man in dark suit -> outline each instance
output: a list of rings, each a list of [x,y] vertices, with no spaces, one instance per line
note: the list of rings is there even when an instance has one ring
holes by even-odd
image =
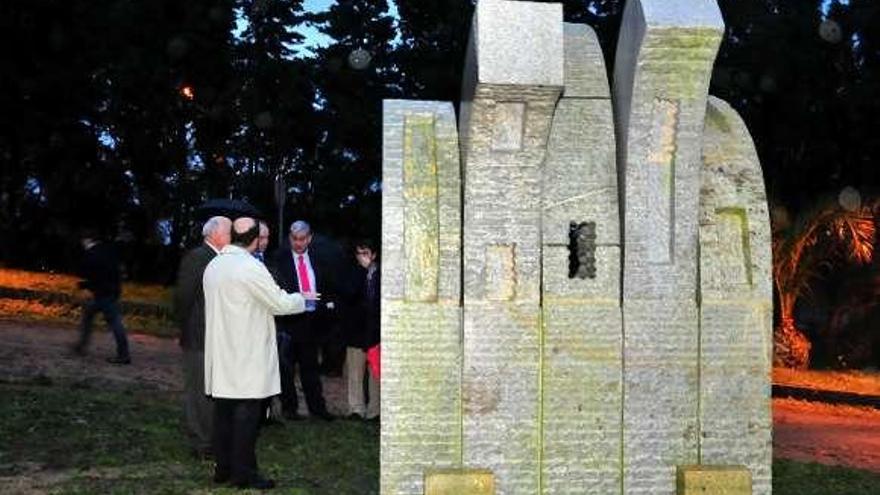
[[[203,458],[211,455],[213,404],[205,394],[204,375],[205,304],[203,285],[203,274],[209,262],[230,242],[231,220],[220,215],[208,220],[204,225],[202,231],[204,243],[186,253],[180,264],[174,296],[175,317],[181,332],[179,340],[183,353],[184,399],[184,422],[191,444],[193,456]]]
[[[327,410],[323,395],[318,362],[319,348],[335,319],[335,268],[321,253],[310,248],[312,234],[309,224],[303,221],[296,221],[291,226],[288,245],[279,248],[272,260],[272,273],[281,288],[289,292],[312,292],[321,294],[321,301],[308,301],[304,313],[295,315],[278,317],[276,321],[279,333],[282,400],[283,413],[290,419],[297,419],[297,397],[294,382],[294,367],[299,364],[300,378],[310,415],[329,421],[334,419]]]

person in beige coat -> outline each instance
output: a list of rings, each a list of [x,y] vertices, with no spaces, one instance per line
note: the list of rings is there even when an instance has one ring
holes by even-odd
[[[275,483],[260,476],[257,466],[255,452],[263,399],[280,393],[280,381],[274,316],[304,312],[306,300],[318,299],[315,294],[287,293],[278,286],[264,265],[251,255],[258,245],[259,225],[253,218],[240,218],[233,223],[231,244],[223,248],[205,269],[203,280],[206,324],[205,345],[205,391],[214,401],[213,451],[216,461],[214,481],[218,483],[230,482],[240,488],[271,489]]]

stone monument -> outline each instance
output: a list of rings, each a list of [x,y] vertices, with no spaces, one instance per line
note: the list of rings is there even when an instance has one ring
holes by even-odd
[[[588,26],[563,24],[561,5],[507,0],[480,0],[475,9],[457,127],[451,103],[386,100],[384,119],[381,493],[386,494],[611,494],[770,493],[770,425],[769,376],[771,344],[770,233],[761,169],[745,125],[728,105],[708,97],[708,84],[724,25],[715,0],[627,0],[611,88],[596,35]]]

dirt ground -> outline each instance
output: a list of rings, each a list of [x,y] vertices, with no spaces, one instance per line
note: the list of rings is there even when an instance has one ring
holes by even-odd
[[[182,376],[179,363],[181,353],[176,341],[137,334],[129,335],[133,366],[116,366],[105,362],[106,358],[115,355],[115,346],[111,335],[105,331],[95,331],[88,354],[83,357],[72,354],[71,347],[79,336],[74,328],[37,323],[23,323],[0,320],[0,378],[7,381],[18,381],[31,379],[68,381],[98,388],[108,387],[119,388],[137,384],[141,387],[164,390],[182,390]]]
[[[0,321],[0,379],[9,382],[47,380],[79,383],[93,387],[122,388],[133,386],[175,391],[183,388],[179,364],[180,352],[177,341],[136,334],[130,336],[133,364],[129,366],[113,366],[103,360],[114,353],[112,337],[107,332],[95,332],[90,353],[85,357],[74,356],[69,347],[77,338],[76,332],[73,328],[34,323]],[[775,399],[773,404],[774,414],[774,456],[787,459],[841,465],[880,472],[880,410],[820,404],[788,399]],[[324,384],[329,409],[336,414],[342,413],[342,379],[325,379]]]
[[[129,339],[132,364],[124,366],[108,364],[105,359],[115,354],[115,344],[110,333],[100,330],[94,332],[87,356],[77,356],[71,352],[71,346],[76,342],[78,335],[76,329],[68,326],[0,320],[0,380],[11,382],[32,381],[73,383],[88,388],[98,389],[102,388],[121,389],[132,387],[171,391],[182,391],[181,351],[176,340],[166,339],[140,334],[130,334]],[[323,377],[324,393],[328,409],[332,414],[344,414],[343,382],[342,378],[331,378]],[[300,389],[300,414],[308,415]]]
[[[773,403],[774,429],[774,456],[791,460],[819,462],[823,464],[840,465],[880,472],[880,410],[870,408],[832,405],[788,399],[775,399]]]

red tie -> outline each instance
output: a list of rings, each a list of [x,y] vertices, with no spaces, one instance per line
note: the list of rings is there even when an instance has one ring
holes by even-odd
[[[298,260],[298,277],[299,279],[301,292],[306,293],[311,292],[310,279],[309,281],[308,270],[305,264],[304,257],[305,256],[299,255],[297,256]]]

